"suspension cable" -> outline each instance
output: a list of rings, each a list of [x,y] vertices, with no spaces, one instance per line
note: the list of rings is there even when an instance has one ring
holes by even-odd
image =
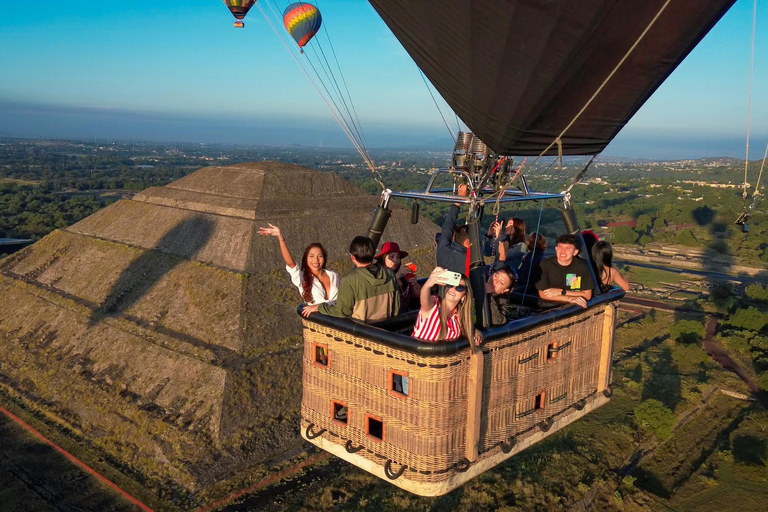
[[[268,23],[288,51],[291,56],[300,68],[312,86],[316,91],[327,107],[345,134],[363,159],[366,164],[374,175],[374,179],[378,182],[382,189],[386,188],[383,183],[380,175],[376,169],[370,157],[362,148],[352,133],[347,124],[342,120],[318,87],[315,83],[313,79],[300,61],[293,52],[280,31],[278,31],[275,25],[261,6],[257,1],[257,6]],[[319,76],[313,66],[312,67],[319,80]],[[320,79],[320,81],[327,93],[327,89]]]
[[[753,13],[751,43],[750,71],[749,76],[749,84],[748,103],[746,127],[746,150],[744,176],[743,193],[743,197],[745,204],[748,196],[748,173],[749,153],[750,131],[751,106],[752,94],[755,45],[754,47],[755,38],[756,18],[757,0],[754,0]]]
[[[324,23],[322,27],[327,39],[338,70],[348,98],[350,99],[350,103],[356,121],[360,129],[360,136],[363,143],[363,148],[367,151],[366,147],[367,143],[357,112],[346,82],[344,74],[340,64],[326,24]],[[318,5],[319,10],[319,2],[315,0]]]
[[[758,196],[762,195],[760,191],[762,179],[763,172],[768,154],[768,144],[766,144],[766,148],[756,183],[755,184],[755,190],[753,193],[753,200],[749,207],[750,211],[755,208],[758,198]]]
[[[456,139],[446,119],[435,98],[423,72],[419,67],[419,72],[424,83],[432,99],[434,104],[438,111],[449,133],[450,138],[456,143]]]
[[[633,52],[671,2],[671,0],[667,0],[663,5],[626,53],[613,69],[594,93],[581,109],[561,132],[536,158],[529,166],[532,166],[553,147],[557,144],[561,144],[562,138],[565,134],[575,123],[587,109],[618,70]]]

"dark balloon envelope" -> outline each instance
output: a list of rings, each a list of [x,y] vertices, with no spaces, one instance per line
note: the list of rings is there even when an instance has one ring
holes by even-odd
[[[224,3],[228,8],[233,15],[237,20],[242,20],[246,16],[248,12],[251,8],[256,2],[256,0],[223,0]]]
[[[664,5],[665,0],[441,0],[370,0],[372,5],[435,87],[471,130],[498,154],[537,155],[549,146],[577,114],[625,55]],[[735,0],[672,0],[655,23],[589,107],[562,138],[563,154],[595,154],[601,152],[649,97],[733,4]],[[558,154],[555,146],[548,154]]]

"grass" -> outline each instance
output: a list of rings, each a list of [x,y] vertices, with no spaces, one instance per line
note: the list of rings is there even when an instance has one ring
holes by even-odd
[[[30,185],[34,186],[39,184],[42,180],[29,180],[10,178],[0,178],[0,183],[11,183],[21,185]]]
[[[646,287],[656,287],[663,286],[663,283],[669,283],[677,285],[684,280],[700,280],[700,278],[693,275],[636,266],[631,262],[626,262],[624,267],[621,268],[622,273],[626,279],[633,283],[641,283]],[[626,266],[629,266],[629,270],[625,270]]]

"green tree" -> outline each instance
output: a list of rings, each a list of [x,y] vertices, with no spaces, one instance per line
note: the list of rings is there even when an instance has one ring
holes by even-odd
[[[758,384],[763,390],[768,391],[768,371],[764,372],[762,372],[758,377]]]
[[[754,331],[760,331],[768,322],[768,314],[765,314],[753,307],[750,307],[746,309],[739,309],[729,316],[727,323],[734,326]]]
[[[700,341],[705,335],[705,327],[699,322],[691,320],[680,320],[669,327],[669,333],[671,338],[676,341],[683,343],[694,343]]]
[[[768,288],[764,287],[757,283],[753,283],[755,284],[750,285],[745,288],[745,295],[749,298],[755,300],[764,301],[768,300]]]
[[[631,228],[627,226],[617,226],[614,231],[612,242],[618,244],[635,244],[638,238],[638,234]]]
[[[665,440],[670,438],[676,421],[674,413],[659,401],[655,399],[647,399],[634,408],[634,413],[636,418],[643,427],[652,431],[659,440]]]
[[[650,215],[644,214],[638,217],[637,220],[636,230],[641,233],[645,233],[649,230],[652,225],[652,219]]]
[[[695,247],[698,247],[700,244],[693,234],[691,230],[683,230],[677,234],[674,241],[678,244]]]
[[[735,301],[734,293],[732,285],[726,282],[719,282],[711,291],[709,297],[710,302],[714,304],[718,311],[725,312],[729,310]]]

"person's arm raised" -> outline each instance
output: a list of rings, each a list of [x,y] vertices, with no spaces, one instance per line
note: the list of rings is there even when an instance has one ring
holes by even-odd
[[[274,236],[278,238],[282,257],[286,265],[293,269],[296,265],[291,255],[284,238],[279,227],[278,227],[268,222],[269,228],[260,227],[257,234],[269,236]]]

